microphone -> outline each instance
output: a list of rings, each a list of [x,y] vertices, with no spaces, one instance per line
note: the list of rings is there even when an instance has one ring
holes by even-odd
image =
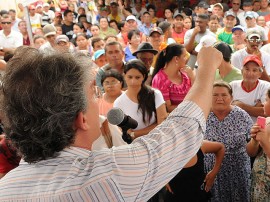
[[[132,141],[132,139],[128,133],[127,135],[127,130],[130,129],[134,129],[138,126],[138,122],[129,116],[124,114],[124,112],[119,108],[112,108],[107,114],[107,118],[108,122],[112,124],[112,125],[116,125],[120,127],[122,129],[123,133],[122,137],[124,141],[125,141],[130,144]]]

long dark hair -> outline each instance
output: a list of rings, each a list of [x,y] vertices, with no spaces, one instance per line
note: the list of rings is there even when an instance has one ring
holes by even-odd
[[[183,52],[184,46],[180,44],[175,43],[171,43],[173,44],[168,45],[164,50],[160,52],[157,58],[154,70],[152,76],[153,79],[154,77],[160,70],[161,69],[165,66],[165,64],[170,62],[175,56],[180,56]]]
[[[148,76],[148,72],[147,69],[142,61],[137,59],[132,59],[134,60],[131,60],[125,64],[124,71],[125,75],[130,69],[135,69],[137,70],[143,75],[144,79],[141,85],[141,89],[138,94],[137,96],[138,102],[138,110],[142,109],[143,121],[144,123],[148,122],[149,123],[152,117],[152,113],[154,112],[156,117],[155,97],[154,90],[150,87],[146,85],[145,84],[145,80],[146,82]],[[146,116],[148,116],[148,120],[146,120]]]

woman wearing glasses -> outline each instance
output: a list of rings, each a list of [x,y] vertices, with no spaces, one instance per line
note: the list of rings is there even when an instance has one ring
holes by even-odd
[[[98,99],[99,107],[99,111],[100,115],[107,116],[108,111],[113,107],[113,104],[117,97],[119,97],[122,93],[122,89],[124,84],[124,80],[122,75],[118,72],[114,70],[109,70],[105,72],[101,79],[102,86],[104,90],[104,94]]]
[[[153,128],[154,128],[164,120],[167,116],[165,105],[162,95],[159,90],[154,89],[144,84],[148,77],[148,73],[147,69],[141,60],[135,59],[130,61],[125,65],[124,69],[125,79],[127,86],[127,90],[120,96],[116,99],[114,103],[114,107],[120,108],[125,114],[130,116],[138,122],[137,128],[133,130],[128,130],[128,135],[129,133],[132,139],[148,134]]]

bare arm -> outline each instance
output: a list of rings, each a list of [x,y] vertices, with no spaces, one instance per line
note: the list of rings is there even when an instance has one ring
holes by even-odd
[[[215,163],[213,169],[208,173],[207,174],[205,180],[206,184],[205,189],[207,192],[210,190],[213,185],[215,178],[219,171],[221,167],[222,162],[224,157],[225,151],[225,146],[221,143],[217,142],[213,142],[204,140],[202,145],[201,147],[201,151],[202,149],[203,153],[214,153],[215,157]]]
[[[197,57],[197,59],[199,66],[197,73],[196,78],[192,87],[186,96],[184,100],[189,100],[194,102],[201,108],[204,113],[205,118],[206,120],[209,113],[211,105],[211,96],[215,74],[217,67],[219,67],[223,58],[222,53],[212,47],[203,47],[200,51]],[[211,57],[208,56],[211,55]],[[215,58],[215,60],[212,59]],[[204,82],[207,81],[209,82]]]
[[[192,52],[194,49],[195,48],[194,45],[196,35],[199,33],[200,29],[197,25],[194,29],[192,34],[188,42],[185,46],[186,50],[190,53],[192,53]]]
[[[261,103],[259,103],[254,106],[249,105],[237,100],[234,100],[232,103],[232,105],[235,105],[243,109],[244,110],[251,116],[257,117],[258,116],[265,116],[263,106]]]

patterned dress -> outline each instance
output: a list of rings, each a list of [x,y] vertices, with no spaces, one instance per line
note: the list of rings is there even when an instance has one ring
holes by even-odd
[[[270,159],[268,158],[267,157],[265,153],[262,153],[256,157],[253,168],[252,173],[252,178],[251,176],[252,181],[251,186],[251,202],[269,202],[270,200]]]
[[[213,196],[211,201],[222,202],[248,202],[250,197],[250,176],[251,170],[250,159],[245,149],[248,137],[249,139],[250,130],[253,124],[253,122],[249,115],[243,110],[235,105],[230,113],[220,122],[213,112],[210,113],[207,121],[205,138],[206,140],[215,141],[223,143],[226,149],[224,159],[220,170],[217,176],[211,191]],[[214,165],[214,154],[206,154],[205,157],[205,168],[208,173],[213,167]]]

